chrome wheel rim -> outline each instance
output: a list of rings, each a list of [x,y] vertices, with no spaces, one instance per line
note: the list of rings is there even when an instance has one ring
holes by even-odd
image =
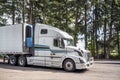
[[[66,62],[65,66],[67,70],[72,70],[73,69],[73,65],[72,62]]]
[[[12,57],[12,59],[10,59],[10,63],[13,64],[15,63],[15,61]]]
[[[20,59],[19,62],[20,65],[23,65],[24,64],[24,60],[22,59]]]

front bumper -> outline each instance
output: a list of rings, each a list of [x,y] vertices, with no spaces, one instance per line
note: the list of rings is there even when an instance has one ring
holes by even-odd
[[[90,60],[85,63],[82,63],[76,64],[76,69],[87,69],[93,66],[94,62],[94,58],[92,57],[91,56]]]

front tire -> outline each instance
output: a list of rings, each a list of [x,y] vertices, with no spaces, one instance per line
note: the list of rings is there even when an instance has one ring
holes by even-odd
[[[23,67],[27,65],[27,60],[25,56],[20,56],[18,59],[18,65]]]
[[[75,71],[75,62],[71,59],[66,59],[63,64],[63,67],[65,71],[71,72]]]

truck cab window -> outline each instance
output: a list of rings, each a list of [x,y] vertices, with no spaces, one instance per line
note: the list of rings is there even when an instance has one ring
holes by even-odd
[[[41,29],[41,32],[39,33],[43,34],[47,34],[48,30],[46,29]]]
[[[52,44],[56,47],[58,47],[63,48],[64,46],[63,40],[61,39],[54,39],[54,44]]]
[[[29,37],[31,37],[31,27],[27,26],[26,29],[26,35],[27,39]]]
[[[54,39],[54,45],[55,47],[59,47],[58,41],[59,43],[58,39]]]

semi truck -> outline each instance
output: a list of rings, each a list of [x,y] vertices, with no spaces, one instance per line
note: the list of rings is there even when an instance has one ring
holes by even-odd
[[[27,65],[34,65],[47,67],[51,67],[62,68],[66,71],[74,71],[78,69],[88,69],[92,66],[93,66],[94,61],[93,57],[91,57],[90,51],[84,50],[81,49],[74,46],[74,42],[73,37],[66,32],[63,31],[55,27],[54,27],[44,24],[37,23],[34,25],[29,24],[25,23],[21,23],[23,24],[18,24],[7,26],[1,26],[0,29],[0,55],[7,55],[8,63],[12,65],[26,66]]]

